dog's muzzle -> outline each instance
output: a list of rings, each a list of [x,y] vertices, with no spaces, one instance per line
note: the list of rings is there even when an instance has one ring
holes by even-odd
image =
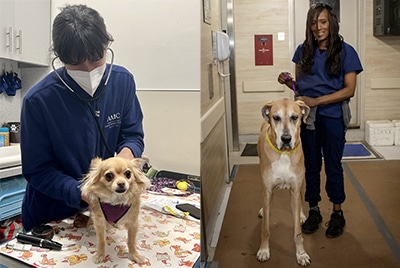
[[[280,149],[282,150],[283,149],[286,147],[289,147],[289,149],[293,149],[291,147],[292,136],[289,134],[284,134],[281,136],[281,140],[282,144]]]
[[[123,193],[127,190],[125,184],[126,183],[118,183],[117,185],[117,189],[116,187],[115,192],[119,193]]]

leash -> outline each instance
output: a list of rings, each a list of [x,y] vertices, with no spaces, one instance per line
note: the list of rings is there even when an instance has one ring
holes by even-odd
[[[297,91],[296,90],[295,84],[292,79],[291,82],[292,89],[295,95],[296,95]],[[286,71],[285,82],[287,82],[289,78],[289,73],[287,72]]]
[[[296,147],[291,150],[287,151],[279,150],[276,146],[275,147],[272,143],[269,137],[268,132],[266,135],[266,139],[268,143],[272,149],[280,154],[291,154],[295,152],[300,146],[300,144]]]

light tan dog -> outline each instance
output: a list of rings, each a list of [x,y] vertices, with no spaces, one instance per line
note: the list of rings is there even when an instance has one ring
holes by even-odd
[[[106,231],[107,225],[110,223],[119,227],[125,227],[128,231],[128,237],[127,242],[129,253],[129,259],[141,264],[145,259],[138,254],[136,247],[136,238],[138,230],[138,220],[140,205],[140,196],[146,188],[150,187],[150,180],[142,173],[141,168],[144,159],[138,158],[130,160],[120,157],[113,157],[105,160],[98,158],[93,159],[91,165],[89,173],[85,176],[81,187],[82,193],[90,199],[90,204],[91,218],[96,232],[97,240],[97,252],[94,258],[94,263],[100,263],[104,261],[105,257]]]
[[[297,262],[304,267],[310,264],[310,258],[304,249],[301,228],[301,221],[304,222],[306,218],[302,210],[301,192],[301,188],[305,178],[305,174],[304,159],[300,136],[301,119],[305,121],[311,109],[301,101],[295,101],[287,99],[283,99],[277,101],[269,102],[264,105],[262,109],[262,115],[265,120],[262,125],[257,148],[258,154],[260,161],[260,170],[263,183],[263,206],[258,215],[263,218],[261,238],[261,244],[257,254],[258,261],[267,261],[270,257],[269,241],[270,235],[270,203],[274,189],[288,189],[291,193],[291,205],[294,221],[294,238],[296,249],[296,254]]]

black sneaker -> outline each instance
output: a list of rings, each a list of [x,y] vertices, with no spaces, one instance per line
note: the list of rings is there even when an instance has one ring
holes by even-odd
[[[331,238],[335,238],[343,234],[343,229],[345,225],[345,220],[343,216],[343,214],[333,213],[332,212],[330,221],[326,224],[328,224],[328,227],[326,231],[326,237]]]
[[[302,232],[307,234],[311,234],[317,231],[322,220],[322,217],[319,211],[315,210],[309,210],[309,215],[308,217],[302,226]]]

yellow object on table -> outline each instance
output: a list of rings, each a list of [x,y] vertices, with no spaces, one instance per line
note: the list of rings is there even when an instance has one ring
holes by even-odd
[[[183,191],[187,191],[189,185],[188,182],[184,181],[179,181],[176,183],[176,187],[180,190]]]

